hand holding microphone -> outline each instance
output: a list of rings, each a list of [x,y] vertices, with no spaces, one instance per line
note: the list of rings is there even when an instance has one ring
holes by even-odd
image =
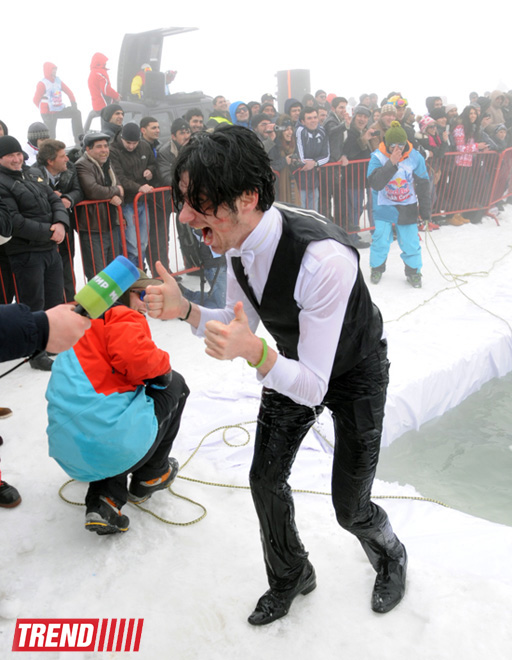
[[[75,314],[73,307],[67,304],[63,304],[47,310],[46,313],[49,324],[49,335],[46,350],[52,353],[59,353],[69,349],[76,343],[91,326],[91,322],[89,318]]]

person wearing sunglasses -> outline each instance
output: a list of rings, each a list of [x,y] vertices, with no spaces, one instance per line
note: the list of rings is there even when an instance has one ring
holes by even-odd
[[[393,225],[395,225],[398,244],[401,250],[401,257],[404,263],[406,279],[413,288],[420,288],[422,284],[421,269],[422,265],[421,250],[417,225],[419,218],[428,225],[431,218],[431,204],[429,178],[424,159],[419,152],[415,150],[407,139],[406,133],[398,121],[393,121],[378,148],[372,153],[367,174],[368,182],[372,190],[374,232],[370,252],[371,282],[377,285],[386,269],[386,262],[393,239]]]

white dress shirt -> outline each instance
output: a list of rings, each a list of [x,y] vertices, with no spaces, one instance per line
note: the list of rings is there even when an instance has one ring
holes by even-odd
[[[294,298],[299,310],[299,324],[298,361],[278,355],[276,363],[265,377],[257,376],[262,384],[287,396],[297,403],[309,406],[319,405],[323,399],[327,390],[348,301],[357,276],[358,262],[355,251],[331,239],[311,242],[305,251],[294,292]],[[240,250],[231,248],[226,254],[228,265],[226,306],[223,310],[201,308],[201,319],[195,334],[203,337],[206,322],[213,319],[229,324],[234,317],[233,308],[237,301],[242,301],[252,331],[256,332],[260,318],[238,283],[232,269],[230,257],[239,256],[256,299],[260,303],[270,269],[282,232],[282,217],[278,207],[274,206],[263,215],[260,222],[243,243]]]

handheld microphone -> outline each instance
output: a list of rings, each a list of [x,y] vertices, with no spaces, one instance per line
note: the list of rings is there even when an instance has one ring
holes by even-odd
[[[116,302],[119,298],[140,276],[138,269],[126,257],[119,255],[107,267],[92,278],[75,296],[75,300],[78,304],[73,311],[96,320],[100,316]]]

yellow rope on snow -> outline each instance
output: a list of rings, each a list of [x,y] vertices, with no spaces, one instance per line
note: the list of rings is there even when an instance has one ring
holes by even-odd
[[[464,297],[477,307],[498,319],[504,322],[512,333],[512,327],[506,319],[488,309],[476,301],[463,291],[462,286],[469,283],[465,278],[472,277],[487,277],[497,264],[512,253],[512,246],[507,246],[508,250],[500,257],[494,261],[488,271],[480,271],[470,272],[459,275],[452,273],[445,263],[438,247],[435,241],[432,237],[432,233],[429,229],[425,231],[425,245],[434,265],[442,278],[449,282],[453,282],[455,286],[449,286],[438,291],[429,298],[410,310],[406,311],[396,318],[384,322],[389,323],[396,322],[409,315],[426,305],[442,293],[455,289],[459,291]],[[441,264],[447,272],[443,273],[437,263],[429,247],[429,241],[431,241],[438,255]]]
[[[190,482],[213,487],[244,490],[250,491],[250,486],[213,482],[181,475],[182,471],[191,461],[207,438],[217,432],[223,431],[223,442],[230,447],[239,447],[246,446],[250,441],[250,434],[244,425],[257,423],[253,420],[230,425],[224,425],[216,428],[206,434],[201,440],[190,456],[180,468],[177,478]],[[164,523],[175,526],[188,526],[198,523],[206,517],[207,513],[206,507],[200,503],[175,492],[170,485],[166,488],[170,493],[178,498],[189,502],[198,507],[203,511],[202,515],[188,522],[178,522],[169,520],[134,502],[128,502],[149,515]],[[410,496],[398,496],[374,495],[371,499],[400,499],[430,502],[449,508],[449,506],[440,501],[429,498]],[[247,434],[247,439],[244,443],[234,444],[228,441],[226,435],[227,431],[236,428]],[[77,502],[67,499],[63,493],[65,488],[77,480],[69,479],[60,488],[58,493],[62,500],[74,506],[85,506],[84,502]],[[330,497],[332,493],[306,489],[292,489],[292,493],[299,493],[326,496]],[[334,447],[315,425],[313,429],[330,447]]]

